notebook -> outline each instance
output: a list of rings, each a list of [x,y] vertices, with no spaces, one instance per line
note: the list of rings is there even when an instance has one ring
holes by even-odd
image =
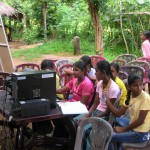
[[[61,102],[57,102],[57,103],[61,110],[64,115],[79,114],[87,114],[88,112],[88,111],[85,105],[80,102],[81,101],[75,102],[70,102],[65,101]]]

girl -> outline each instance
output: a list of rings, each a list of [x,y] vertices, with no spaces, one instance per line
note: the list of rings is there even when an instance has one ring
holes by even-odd
[[[57,95],[58,94],[67,92],[71,90],[73,94],[73,96],[69,101],[71,102],[76,101],[80,101],[84,104],[85,104],[88,109],[89,107],[89,105],[91,101],[94,91],[94,87],[92,82],[91,81],[85,74],[86,70],[85,69],[86,67],[84,62],[82,61],[78,61],[73,64],[73,72],[74,78],[70,81],[63,87],[59,89],[56,90]]]
[[[91,60],[91,58],[90,57],[85,55],[86,56],[83,56],[79,59],[84,62],[86,66],[86,74],[89,78],[90,80],[91,78],[91,81],[95,82],[96,80],[95,70],[92,65]]]
[[[75,118],[74,117],[74,121],[80,123],[80,121],[91,116],[97,116],[98,113],[99,115],[99,117],[104,117],[109,115],[110,111],[107,106],[106,103],[106,93],[109,94],[109,98],[110,102],[111,103],[113,104],[116,100],[119,94],[120,94],[120,90],[117,84],[113,81],[111,77],[112,77],[110,66],[109,62],[104,60],[105,61],[99,61],[96,66],[96,75],[98,82],[96,88],[96,93],[93,105],[91,107],[88,114],[84,115],[80,115]]]
[[[148,140],[148,132],[150,129],[150,104],[150,97],[147,93],[142,90],[143,88],[143,84],[142,80],[139,75],[133,74],[135,75],[129,75],[128,80],[128,88],[127,99],[120,109],[119,110],[114,107],[111,103],[108,97],[106,99],[106,103],[109,108],[115,115],[119,117],[123,115],[126,111],[128,109],[130,117],[130,122],[128,118],[124,118],[122,117],[117,120],[121,119],[120,120],[120,126],[117,126],[112,129],[114,129],[114,133],[111,141],[109,145],[109,150],[114,150],[114,148],[112,142],[117,143],[118,143],[118,149],[119,149],[122,142],[135,143],[143,142],[147,140]]]
[[[143,56],[147,58],[150,58],[150,31],[146,31],[142,33],[141,38],[143,42],[142,44],[142,48]]]
[[[83,56],[79,59],[85,63],[86,67],[85,70],[86,68],[86,76],[89,77],[90,81],[91,80],[94,84],[96,80],[95,70],[92,65],[91,60],[91,58],[90,57],[85,55],[86,56]],[[70,69],[66,69],[65,72],[69,74],[73,74],[73,71]]]
[[[114,62],[110,63],[112,75],[115,81],[118,85],[121,90],[121,95],[119,105],[121,106],[124,102],[126,99],[127,91],[123,81],[118,77],[117,77],[119,70],[119,65],[116,63],[112,63]]]

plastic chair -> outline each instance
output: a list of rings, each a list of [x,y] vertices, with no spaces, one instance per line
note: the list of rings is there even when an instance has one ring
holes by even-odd
[[[146,86],[144,85],[148,83],[148,89],[150,94],[150,87],[149,74],[149,69],[150,71],[149,67],[149,63],[145,61],[137,60],[133,61],[132,61],[128,63],[128,65],[132,65],[136,66],[134,65],[139,66],[143,68],[144,68],[145,72],[144,73],[143,82],[144,86]]]
[[[114,126],[114,123],[116,116],[111,112],[109,116],[109,118],[108,122],[109,122],[111,126]],[[120,107],[119,102],[121,101],[117,100],[116,100],[114,104],[114,107],[119,108]],[[117,98],[120,99],[120,97]]]
[[[122,143],[122,150],[133,149],[135,149],[138,150],[136,149],[141,150],[146,150],[150,149],[150,138],[149,140],[141,143]],[[149,134],[150,136],[150,131]]]
[[[124,54],[120,55],[116,58],[118,59],[122,59],[126,61],[127,63],[131,61],[138,59],[137,58],[135,55],[131,54]]]
[[[94,56],[90,56],[93,67],[95,68],[97,63],[98,62],[102,60],[107,60],[105,58],[99,55],[92,55]]]
[[[60,84],[62,87],[66,85],[69,81],[73,79],[73,75],[68,74],[64,73],[60,75]],[[63,94],[65,99],[68,99],[68,97],[71,92],[69,92],[71,91],[67,92]]]
[[[118,77],[124,81],[125,80],[128,78],[128,74],[127,73],[123,71],[119,71],[118,76]]]
[[[60,76],[65,73],[65,69],[72,69],[73,68],[73,64],[66,64],[62,65],[59,69],[58,67],[57,72],[58,76]]]
[[[113,63],[117,63],[119,66],[120,67],[126,66],[127,62],[125,60],[121,59],[117,59],[110,62]]]
[[[145,71],[145,69],[139,66],[134,66],[136,65],[132,66],[128,66],[130,65],[122,67],[121,66],[120,71],[126,72],[128,75],[133,74],[137,74],[143,79]]]
[[[66,64],[73,64],[74,62],[73,61],[68,59],[63,59],[65,60],[59,60],[55,62],[56,70],[59,70],[60,67]]]
[[[81,149],[83,142],[85,126],[89,125],[90,123],[91,125],[90,135],[92,136],[90,143],[91,150],[106,150],[108,149],[108,145],[112,137],[112,133],[113,131],[111,126],[108,122],[101,118],[95,117],[91,117],[89,118],[88,118],[82,121],[79,125],[77,131],[76,140],[74,150],[81,150]]]
[[[6,77],[10,75],[10,73],[6,72],[0,72],[0,90],[4,90],[4,82]]]
[[[30,69],[40,70],[40,66],[38,64],[32,63],[25,63],[23,64],[17,65],[15,68],[15,72],[17,72],[21,71],[26,68],[32,68]]]

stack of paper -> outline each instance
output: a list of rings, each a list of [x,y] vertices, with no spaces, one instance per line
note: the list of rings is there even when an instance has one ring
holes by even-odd
[[[65,101],[63,102],[57,102],[57,103],[61,109],[61,110],[64,115],[75,114],[84,114],[88,113],[88,111],[85,105],[80,102],[81,101],[75,102],[69,102]]]

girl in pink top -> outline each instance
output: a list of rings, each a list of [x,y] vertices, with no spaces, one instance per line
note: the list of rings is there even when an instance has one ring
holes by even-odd
[[[69,100],[71,102],[76,101],[80,101],[84,104],[85,104],[88,109],[89,107],[89,105],[92,99],[92,98],[94,91],[94,87],[92,81],[85,75],[86,71],[85,69],[86,67],[84,62],[82,61],[78,61],[74,63],[73,68],[73,72],[74,78],[70,81],[63,87],[59,89],[56,90],[56,93],[59,94],[60,94],[70,91],[73,93],[73,97]]]
[[[143,32],[143,34],[141,36],[142,41],[143,39],[142,48],[143,56],[147,58],[150,58],[150,31],[147,31]]]

